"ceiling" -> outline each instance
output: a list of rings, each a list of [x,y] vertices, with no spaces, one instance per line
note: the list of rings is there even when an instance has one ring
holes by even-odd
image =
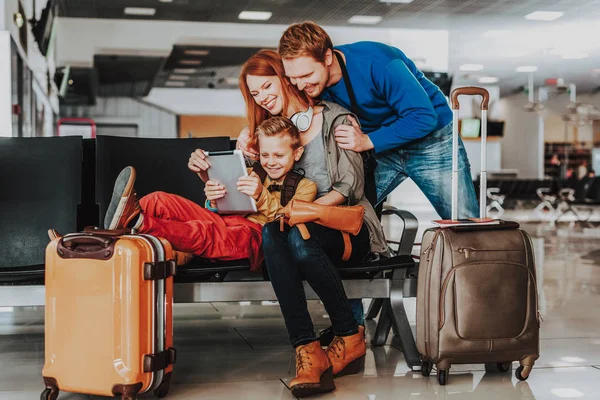
[[[58,0],[61,16],[84,18],[115,18],[209,22],[236,22],[284,25],[304,20],[312,20],[320,24],[349,26],[348,19],[355,15],[382,16],[382,21],[369,27],[393,28],[447,29],[450,33],[450,48],[449,71],[457,85],[480,84],[478,79],[487,76],[498,77],[502,95],[520,91],[527,83],[527,73],[516,73],[516,66],[533,65],[538,67],[535,77],[536,86],[542,85],[546,78],[564,78],[566,83],[577,83],[579,92],[596,90],[600,85],[600,41],[596,40],[597,34],[596,21],[600,20],[600,0],[415,0],[409,4],[387,3],[373,0],[174,0],[170,3],[156,0]],[[176,45],[164,66],[157,74],[153,86],[166,87],[229,87],[234,85],[241,63],[258,49],[248,48],[241,53],[230,48],[214,48],[193,71],[191,78],[181,77],[175,79],[182,83],[170,84],[173,73],[174,66],[182,60],[185,49]],[[561,11],[565,16],[553,22],[529,21],[523,17],[534,11]],[[237,18],[241,11],[271,11],[273,16],[267,21],[242,21]],[[585,50],[587,58],[565,60],[553,53],[558,45],[564,50]],[[154,16],[133,16],[124,14],[124,7],[148,7],[156,9]],[[467,63],[482,64],[484,70],[473,72],[462,72],[460,66]],[[518,57],[508,57],[505,53],[518,53],[525,44],[526,51]],[[232,54],[243,54],[235,60],[228,58]]]

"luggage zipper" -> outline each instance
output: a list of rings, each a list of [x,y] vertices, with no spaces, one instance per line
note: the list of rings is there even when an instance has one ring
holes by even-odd
[[[525,251],[523,250],[489,250],[485,249],[465,248],[459,248],[457,251],[460,253],[464,254],[465,259],[469,259],[471,254],[471,253],[480,252],[506,252],[521,251]]]
[[[435,233],[433,238],[430,244],[426,249],[427,255],[426,262],[427,260],[427,281],[426,285],[427,291],[427,299],[431,298],[430,297],[432,272],[430,261],[432,257],[432,254],[434,254],[438,238],[441,234],[441,230],[439,228]],[[429,357],[430,333],[430,327],[428,323],[425,323],[426,330],[425,335],[425,348],[427,353],[429,353],[424,355]],[[429,321],[430,309],[431,305],[429,301],[427,301],[427,305],[425,309],[426,313],[425,321]]]
[[[431,243],[430,244],[425,250],[426,254],[427,252],[427,257],[426,259],[429,263],[432,254],[435,250],[436,244],[438,238],[441,233],[441,230],[438,230],[434,235],[434,236]]]

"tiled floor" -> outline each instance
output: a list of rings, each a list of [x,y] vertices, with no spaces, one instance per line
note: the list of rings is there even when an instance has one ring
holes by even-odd
[[[349,376],[336,380],[337,390],[318,399],[370,400],[397,399],[479,399],[484,400],[541,399],[600,399],[600,242],[597,235],[585,233],[581,227],[569,228],[567,224],[552,228],[541,224],[524,226],[534,238],[538,263],[538,284],[544,321],[542,326],[541,356],[527,382],[518,382],[513,374],[486,374],[482,365],[453,366],[449,383],[446,387],[439,386],[433,373],[429,379],[408,370],[401,353],[392,341],[382,347],[368,349],[365,372],[358,376]],[[193,305],[176,305],[175,342],[179,355],[169,399],[231,399],[238,400],[293,399],[286,385],[293,376],[292,351],[287,340],[287,334],[277,305],[216,303]],[[42,389],[41,370],[43,363],[43,310],[32,308],[10,309],[0,308],[0,400],[38,399]],[[311,302],[311,312],[319,329],[327,326],[329,321],[320,302]],[[73,400],[97,398],[89,396],[61,393],[58,400]],[[414,321],[414,300],[409,300],[409,318]],[[374,332],[374,324],[369,322],[368,333]],[[390,223],[389,230],[394,230],[395,223]]]

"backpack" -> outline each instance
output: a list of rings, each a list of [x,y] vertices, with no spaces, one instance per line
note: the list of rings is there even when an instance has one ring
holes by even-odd
[[[288,202],[292,199],[297,189],[299,182],[304,178],[304,173],[299,171],[292,170],[285,177],[283,184],[272,184],[267,187],[268,192],[280,191],[281,195],[280,202],[282,206],[286,206]],[[260,177],[261,182],[265,183],[267,176],[266,172],[260,163],[256,162],[251,169]]]

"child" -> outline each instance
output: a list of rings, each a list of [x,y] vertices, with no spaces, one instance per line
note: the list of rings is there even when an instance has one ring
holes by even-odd
[[[239,179],[236,188],[227,188],[217,182],[208,180],[207,171],[210,167],[209,161],[202,150],[198,149],[190,157],[188,167],[191,171],[196,172],[205,183],[206,204],[204,208],[191,201],[176,195],[162,192],[154,192],[138,200],[134,188],[136,173],[134,167],[126,167],[116,179],[112,199],[105,216],[105,228],[110,229],[133,227],[136,232],[166,238],[176,251],[191,253],[200,257],[221,260],[250,259],[251,270],[258,269],[262,263],[261,246],[261,226],[273,220],[282,207],[280,187],[303,153],[298,130],[289,120],[281,117],[274,117],[264,121],[256,130],[259,139],[260,163],[267,175],[263,182],[255,172],[250,169],[250,175]],[[228,190],[239,190],[255,199],[258,211],[245,217],[234,215],[220,215],[215,207],[217,199],[225,197]],[[302,177],[292,198],[307,201],[314,201],[317,191],[316,183]]]

